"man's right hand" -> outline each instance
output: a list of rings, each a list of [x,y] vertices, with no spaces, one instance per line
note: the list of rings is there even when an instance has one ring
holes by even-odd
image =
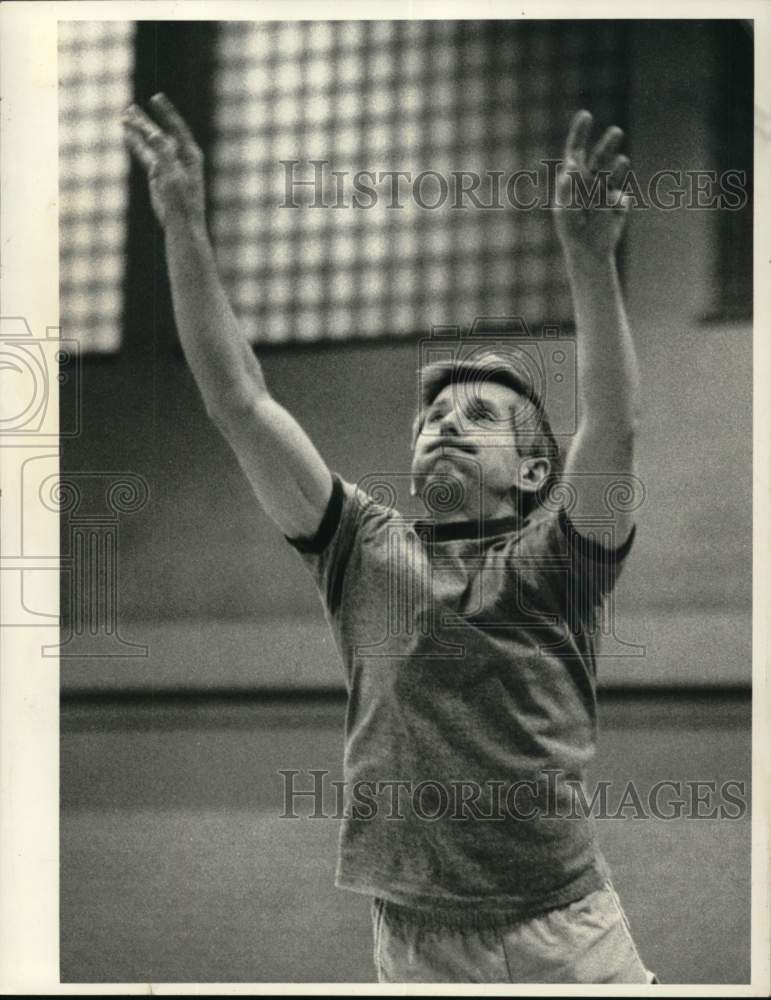
[[[147,172],[152,206],[160,224],[165,228],[177,222],[205,226],[205,202],[202,153],[187,125],[166,96],[160,92],[151,98],[150,106],[157,122],[136,105],[131,105],[122,116],[126,143]]]

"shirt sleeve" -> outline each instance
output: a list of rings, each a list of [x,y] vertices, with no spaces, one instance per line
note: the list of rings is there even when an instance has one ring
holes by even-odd
[[[319,527],[313,536],[292,538],[284,535],[286,540],[297,552],[316,583],[325,608],[333,615],[339,607],[346,569],[355,542],[361,511],[355,486],[342,479],[337,473],[332,472],[333,487],[328,504]]]
[[[333,486],[328,504],[316,534],[310,537],[302,537],[292,538],[288,536],[283,537],[300,553],[307,555],[320,555],[334,537],[342,517],[345,496],[343,482],[339,475],[333,472],[332,477]]]
[[[569,561],[570,601],[574,614],[584,621],[590,621],[604,598],[612,592],[621,573],[633,545],[636,534],[636,525],[633,525],[627,537],[616,545],[611,526],[599,525],[578,530],[565,510],[561,510],[558,518],[566,554]]]

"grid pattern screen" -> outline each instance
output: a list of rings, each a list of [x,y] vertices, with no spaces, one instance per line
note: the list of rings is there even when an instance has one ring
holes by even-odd
[[[131,102],[132,90],[134,24],[127,22],[69,22],[59,22],[59,195],[60,227],[60,320],[62,336],[78,340],[81,352],[107,353],[118,348],[121,340],[122,289],[126,227],[128,156],[124,149],[119,119],[121,111]]]
[[[543,205],[549,168],[541,161],[560,157],[569,118],[576,108],[590,106],[600,126],[624,122],[625,65],[623,24],[608,22],[557,22],[359,21],[231,23],[221,25],[216,52],[214,145],[209,158],[213,200],[212,229],[223,279],[251,338],[258,342],[425,334],[432,325],[468,325],[476,315],[521,315],[531,324],[569,319],[571,312],[563,266],[548,209],[520,210],[536,196]],[[507,186],[513,174],[536,169],[538,182],[523,177],[509,196]],[[473,179],[458,176],[463,171],[478,174],[481,182],[470,196]]]

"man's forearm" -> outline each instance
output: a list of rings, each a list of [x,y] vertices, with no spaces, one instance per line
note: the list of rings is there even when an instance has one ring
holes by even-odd
[[[175,319],[184,353],[203,397],[207,412],[214,417],[237,411],[254,400],[262,392],[267,392],[261,366],[237,321],[218,275],[214,253],[203,222],[180,219],[168,223],[165,229],[166,257],[171,286]]]
[[[629,438],[634,432],[638,416],[638,392],[639,376],[636,354],[623,300],[616,264],[612,255],[600,260],[584,255],[566,254],[566,260],[575,313],[577,350],[577,376],[579,389],[581,426],[587,429],[598,430],[612,438]]]

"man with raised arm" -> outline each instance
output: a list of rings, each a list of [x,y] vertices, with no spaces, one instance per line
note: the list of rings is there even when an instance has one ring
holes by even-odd
[[[620,187],[629,162],[618,153],[623,133],[611,127],[589,151],[592,117],[585,110],[574,116],[559,177],[555,220],[565,256],[576,313],[580,427],[565,456],[557,446],[542,401],[510,353],[429,365],[421,373],[421,407],[414,424],[412,488],[429,510],[427,519],[411,519],[330,471],[303,429],[271,395],[254,352],[239,328],[221,285],[206,228],[202,155],[183,120],[163,95],[153,97],[148,114],[133,105],[123,116],[127,142],[148,173],[153,208],[164,230],[176,321],[185,354],[211,417],[231,445],[260,503],[304,561],[315,580],[343,662],[348,697],[345,755],[346,807],[340,838],[336,885],[371,896],[377,978],[382,982],[655,983],[639,956],[596,838],[582,783],[596,744],[596,624],[635,536],[629,510],[617,511],[612,536],[596,536],[580,527],[603,522],[608,485],[631,477],[638,391],[635,354],[619,287],[615,255],[628,207]],[[581,202],[598,177],[608,180],[606,200]],[[559,504],[562,483],[573,502]]]

